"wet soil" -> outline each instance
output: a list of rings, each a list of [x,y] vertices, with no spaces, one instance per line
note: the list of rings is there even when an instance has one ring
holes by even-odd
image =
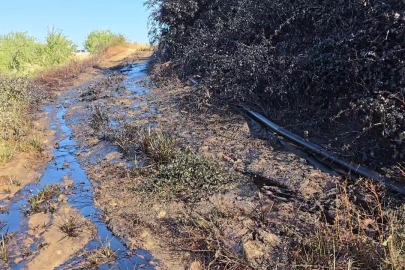
[[[61,92],[55,104],[46,107],[54,138],[53,158],[38,181],[27,185],[10,198],[2,201],[5,210],[0,216],[6,223],[1,232],[11,236],[7,244],[9,261],[5,263],[0,259],[0,267],[14,269],[86,269],[98,267],[104,269],[291,269],[291,258],[300,251],[296,243],[316,235],[324,224],[332,224],[334,220],[333,212],[343,179],[312,166],[298,153],[291,153],[259,125],[235,109],[225,106],[213,106],[203,94],[197,94],[191,86],[175,83],[155,85],[146,72],[147,62],[138,56],[130,57],[132,52],[118,53],[95,74],[85,75],[82,82],[87,82],[71,90]],[[196,200],[166,196],[156,192],[141,192],[139,187],[152,180],[157,169],[153,169],[146,174],[133,174],[135,167],[149,163],[138,150],[125,155],[108,133],[122,130],[127,125],[159,130],[175,137],[177,150],[191,149],[198,155],[229,171],[229,182]],[[49,200],[44,210],[28,217],[23,214],[29,209],[28,198],[34,196],[51,183],[62,191]],[[66,236],[60,226],[71,220],[80,225],[72,236]],[[106,246],[115,251],[115,255],[107,258],[102,251]],[[99,265],[95,265],[88,254],[98,254]],[[95,119],[105,125],[96,130]]]
[[[87,99],[89,87],[84,87],[74,92],[67,99],[72,101],[67,110],[66,118],[81,149],[78,156],[95,188],[94,193],[95,204],[103,210],[105,222],[115,235],[126,239],[126,246],[131,249],[148,249],[154,257],[160,261],[162,269],[201,269],[200,263],[208,265],[207,261],[201,261],[200,250],[189,241],[190,233],[185,231],[184,220],[197,220],[201,217],[220,225],[221,238],[245,268],[266,268],[275,266],[273,261],[288,263],[286,248],[291,239],[286,233],[286,224],[302,223],[301,232],[325,219],[323,206],[336,194],[336,185],[341,179],[323,172],[308,164],[306,160],[286,150],[280,145],[274,145],[266,132],[258,125],[239,112],[227,107],[215,107],[196,101],[189,86],[173,85],[154,87],[146,73],[146,63],[128,65],[110,72],[126,76],[126,79]],[[190,147],[202,155],[233,171],[233,180],[221,191],[194,202],[163,198],[155,194],[142,194],[135,191],[142,179],[131,175],[134,157],[125,156],[113,142],[105,138],[91,128],[91,121],[95,106],[101,107],[107,114],[112,128],[120,129],[127,123],[137,126],[154,127],[172,134],[183,148]],[[199,231],[207,238],[211,233]]]
[[[37,115],[42,120],[35,123],[42,136],[41,140],[47,147],[47,151],[35,157],[22,155],[2,167],[1,174],[7,181],[7,186],[15,183],[6,194],[2,194],[1,201],[0,226],[2,243],[0,265],[0,269],[87,269],[91,268],[106,269],[154,269],[158,262],[153,259],[149,252],[142,250],[128,250],[119,238],[115,237],[101,218],[103,214],[98,207],[94,205],[92,185],[88,179],[85,171],[76,158],[78,150],[75,139],[64,118],[70,104],[68,98],[70,91],[60,95],[54,103],[45,107],[44,112]],[[116,62],[125,63],[127,57],[134,54],[126,52],[116,55],[101,64],[115,66]],[[82,75],[77,84],[84,82],[90,78],[101,78],[104,71]],[[98,255],[97,260],[90,260],[89,256],[91,253]],[[107,247],[111,252],[112,256],[102,253]]]

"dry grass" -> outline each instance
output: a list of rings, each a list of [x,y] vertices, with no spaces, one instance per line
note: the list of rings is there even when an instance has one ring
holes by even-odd
[[[71,216],[63,218],[63,220],[61,224],[58,224],[58,226],[59,230],[65,234],[65,237],[78,237],[81,232],[82,232],[82,228],[84,224],[81,222],[80,221],[78,217],[76,216],[71,215]]]
[[[243,255],[235,251],[235,250],[224,237],[223,230],[222,232],[221,218],[216,211],[212,211],[207,218],[195,213],[191,214],[185,213],[183,219],[179,225],[180,227],[180,236],[182,243],[181,250],[191,252],[194,258],[203,263],[207,267],[203,269],[245,269],[243,270],[255,269],[246,259]]]
[[[146,44],[141,44],[135,43],[133,44],[129,47],[138,51],[152,51],[154,49],[153,46]]]
[[[73,58],[65,65],[58,67],[49,69],[49,70],[42,73],[34,80],[45,88],[45,89],[53,91],[59,91],[63,89],[74,85],[74,80],[76,80],[80,74],[85,73],[88,69],[93,68],[100,59],[102,54],[96,54],[91,57],[82,59],[77,58]]]
[[[87,267],[90,268],[95,268],[99,266],[108,262],[114,261],[117,257],[116,253],[115,251],[111,249],[110,241],[106,241],[108,242],[101,247],[97,249],[90,251],[85,252],[85,253],[81,255],[86,258],[88,264]]]
[[[357,184],[357,195],[346,185],[339,186],[340,191],[336,198],[337,207],[333,224],[322,223],[314,229],[313,234],[301,239],[300,243],[294,253],[295,265],[302,269],[387,269],[404,269],[405,263],[405,205],[401,207],[390,206],[385,198],[385,192],[384,188],[369,181],[362,181]]]

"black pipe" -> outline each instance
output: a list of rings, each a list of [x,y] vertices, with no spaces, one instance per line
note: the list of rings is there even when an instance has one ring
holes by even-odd
[[[284,137],[300,146],[305,148],[325,158],[330,159],[330,163],[335,163],[348,170],[356,174],[373,180],[376,182],[383,184],[392,190],[405,195],[405,187],[389,180],[381,176],[381,175],[362,166],[357,164],[354,164],[345,160],[330,152],[324,150],[319,146],[315,144],[305,140],[301,137],[289,131],[282,128],[276,124],[272,122],[260,114],[243,107],[237,106],[242,108],[248,115],[256,121],[262,124],[277,134]],[[189,80],[196,85],[201,84],[195,80],[191,78]]]
[[[282,128],[269,120],[262,115],[248,109],[244,108],[246,112],[251,118],[260,123],[277,134],[284,137],[300,146],[305,148],[315,153],[328,159],[333,163],[336,163],[352,172],[364,177],[369,178],[377,182],[382,183],[391,189],[401,194],[405,194],[405,189],[403,186],[384,178],[379,174],[364,167],[360,165],[349,162],[345,160],[330,152],[324,150],[319,146],[315,144],[305,140],[301,137],[289,131]]]

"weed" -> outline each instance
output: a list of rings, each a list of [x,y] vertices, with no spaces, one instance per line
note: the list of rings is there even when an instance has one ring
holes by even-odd
[[[139,128],[135,134],[136,136],[136,142],[142,152],[146,154],[149,157],[155,162],[159,164],[164,164],[169,162],[177,155],[176,141],[170,134],[163,132],[159,130],[148,127],[149,128]]]
[[[115,133],[114,139],[115,143],[119,146],[124,155],[128,155],[137,148],[148,157],[153,162],[158,164],[164,164],[170,162],[175,156],[177,152],[176,145],[176,140],[169,134],[156,129],[134,126],[126,123],[123,128],[122,128]]]
[[[117,131],[115,132],[114,139],[115,144],[119,147],[124,155],[128,156],[132,149],[133,151],[136,146],[136,139],[137,135],[136,135],[138,128],[134,126],[130,125],[126,123],[123,128],[121,128]]]
[[[336,200],[338,204],[333,225],[327,224],[322,224],[317,227],[313,235],[302,240],[295,253],[295,261],[297,265],[320,265],[335,269],[369,269],[401,269],[405,261],[405,225],[404,206],[397,210],[385,210],[383,202],[384,190],[370,181],[360,181],[355,187],[361,191],[361,194],[366,194],[361,205],[353,204],[353,191],[345,185],[340,185],[340,192],[337,196]],[[361,197],[357,195],[357,200]]]
[[[49,245],[47,242],[41,242],[37,244],[37,249],[39,252],[42,248],[43,249]]]
[[[11,190],[10,186],[7,186],[7,188],[3,188],[3,193],[10,194],[11,194]]]
[[[78,217],[74,216],[71,215],[70,217],[66,218],[64,218],[62,224],[59,224],[59,230],[65,234],[66,235],[65,237],[78,237],[81,231],[82,224],[78,219]]]
[[[39,197],[35,196],[31,197],[29,197],[27,201],[28,203],[28,209],[24,211],[27,216],[42,212],[41,201],[40,203]]]
[[[19,186],[17,187],[21,186],[21,182],[16,179],[15,177],[11,176],[9,178],[9,184],[12,185]]]
[[[11,147],[1,146],[0,144],[0,164],[3,164],[11,160],[13,156],[13,151]]]
[[[44,148],[42,142],[37,138],[32,138],[29,140],[29,144],[33,149],[34,151],[38,153],[42,153],[44,150]]]
[[[154,192],[162,193],[167,193],[172,196],[188,201],[198,201],[204,196],[212,194],[226,184],[230,182],[230,176],[225,169],[208,159],[195,153],[190,150],[186,150],[176,155],[169,163],[160,165],[158,169],[158,174],[152,181],[148,180],[142,188]]]
[[[44,186],[42,190],[41,191],[37,191],[36,195],[28,198],[27,200],[28,204],[28,209],[25,209],[25,213],[27,216],[42,212],[51,211],[53,210],[53,208],[50,203],[50,202],[54,197],[59,195],[60,193],[61,195],[61,190],[58,186],[54,185],[49,185],[51,186]]]
[[[390,261],[393,269],[401,269],[405,264],[405,205],[403,205],[402,208],[397,211],[388,212],[389,221],[388,226],[389,230],[390,228],[389,234],[383,244],[384,247],[388,248],[388,252]]]
[[[110,120],[107,113],[103,108],[99,106],[96,106],[93,108],[93,112],[91,116],[91,121],[90,126],[96,133],[100,133],[102,134],[102,138],[106,138],[107,136],[107,131],[109,128],[110,124]]]
[[[179,222],[180,231],[180,235],[183,240],[181,249],[191,252],[196,258],[207,266],[207,269],[253,269],[243,255],[236,252],[234,248],[228,244],[221,230],[221,220],[216,211],[213,211],[205,217],[196,213],[190,214],[184,213],[185,217]]]
[[[114,260],[117,258],[116,252],[115,251],[111,249],[110,241],[106,241],[108,242],[101,247],[95,250],[89,251],[84,253],[82,256],[86,257],[90,267],[93,267],[101,265]]]
[[[0,75],[0,164],[4,163],[12,159],[15,152],[20,151],[31,153],[40,151],[42,149],[36,136],[34,136],[35,130],[30,116],[27,112],[28,109],[39,104],[44,98],[44,91],[35,83],[25,78],[9,78]]]
[[[7,245],[12,237],[12,235],[7,233],[1,235],[0,244],[0,253],[1,259],[5,262],[9,261],[8,260],[8,254]]]

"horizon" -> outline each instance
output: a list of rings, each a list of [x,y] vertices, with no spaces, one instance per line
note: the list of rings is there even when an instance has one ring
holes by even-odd
[[[116,33],[122,34],[131,41],[143,44],[149,43],[148,32],[148,23],[149,13],[144,6],[142,1],[133,1],[119,0],[112,2],[105,0],[89,0],[85,2],[78,0],[53,0],[40,0],[36,1],[24,0],[20,0],[14,2],[8,1],[2,5],[4,9],[9,11],[0,17],[0,36],[4,35],[11,32],[26,32],[31,36],[35,37],[39,42],[44,42],[49,29],[53,27],[59,30],[77,45],[77,49],[84,49],[84,42],[87,35],[94,30],[110,30]]]

